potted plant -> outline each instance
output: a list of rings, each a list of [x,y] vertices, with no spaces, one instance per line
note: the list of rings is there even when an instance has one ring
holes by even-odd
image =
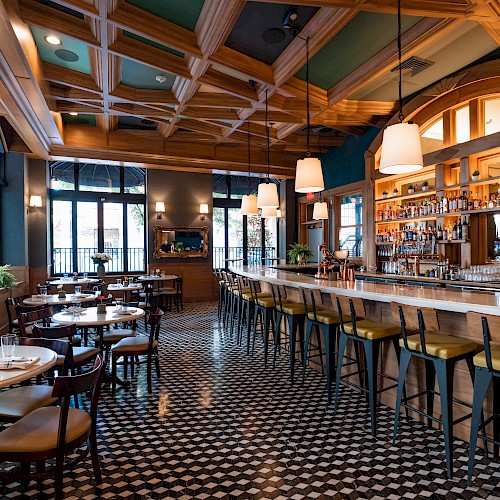
[[[105,253],[96,253],[90,256],[94,264],[97,264],[97,276],[100,277],[104,277],[105,275],[105,271],[104,264],[112,260],[111,256],[109,254]]]
[[[422,191],[426,191],[428,188],[429,183],[427,182],[429,181],[425,180],[422,183],[421,188],[422,186]]]
[[[57,285],[58,295],[59,298],[65,298],[66,296],[66,294],[62,284],[58,284],[60,285]]]
[[[394,188],[393,193],[393,197],[399,196],[398,195],[399,192],[397,188]]]
[[[11,293],[15,289],[16,285],[16,279],[14,275],[9,271],[10,265],[0,266],[0,288],[7,288]]]
[[[313,252],[310,249],[307,244],[294,243],[290,245],[291,249],[287,252],[290,264],[294,264],[303,265],[307,264],[314,256]]]
[[[472,174],[472,179],[473,181],[477,181],[479,179],[480,171],[476,169]]]
[[[386,199],[388,195],[388,191],[384,190],[382,194],[382,198],[385,199]]]
[[[175,244],[175,250],[177,253],[181,253],[185,251],[184,250],[185,247],[183,242],[178,242],[176,243]]]
[[[408,189],[408,194],[412,194],[414,191],[414,186],[411,184],[409,184]]]

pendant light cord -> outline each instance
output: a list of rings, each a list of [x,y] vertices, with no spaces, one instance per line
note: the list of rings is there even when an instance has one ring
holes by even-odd
[[[267,183],[269,183],[270,169],[270,138],[268,122],[268,89],[266,89],[266,98],[265,119],[266,124],[267,146]]]
[[[404,119],[403,109],[402,90],[402,53],[401,38],[402,34],[401,21],[401,0],[398,0],[398,32],[397,39],[398,49],[399,71],[399,88],[398,86],[399,94],[399,114],[398,118],[400,123],[402,123]]]
[[[247,179],[248,183],[248,195],[250,195],[251,194],[250,189],[250,182],[251,162],[251,158],[250,137],[250,121],[247,121],[247,130],[248,150],[248,175]]]
[[[307,155],[310,156],[310,118],[309,95],[309,36],[306,39],[306,103],[307,125]]]

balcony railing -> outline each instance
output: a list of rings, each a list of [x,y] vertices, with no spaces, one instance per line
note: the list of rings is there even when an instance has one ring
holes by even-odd
[[[73,248],[53,248],[53,265],[52,274],[56,275],[75,272],[73,271],[93,273],[96,272],[96,266],[92,261],[90,256],[98,252],[97,248],[77,248],[77,269],[74,269],[73,260]],[[127,248],[128,264],[128,272],[145,272],[145,252],[144,248]],[[112,256],[112,260],[105,265],[107,272],[124,272],[124,261],[123,263],[124,252],[124,248],[108,248],[104,251]]]
[[[225,247],[213,247],[213,268],[226,268],[228,263],[224,261],[225,257]],[[262,248],[259,246],[248,246],[248,264],[250,265],[262,263]],[[228,259],[244,259],[243,246],[237,247],[228,247]],[[266,247],[264,255],[265,259],[264,264],[270,264],[265,260],[274,258],[276,254],[276,250],[275,247]]]

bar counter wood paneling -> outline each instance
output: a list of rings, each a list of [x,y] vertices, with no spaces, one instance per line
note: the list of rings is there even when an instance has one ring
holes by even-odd
[[[298,287],[313,288],[320,290],[325,305],[332,307],[330,294],[364,298],[368,319],[390,323],[398,323],[392,318],[391,301],[414,306],[436,308],[440,331],[444,333],[473,339],[482,349],[482,335],[467,330],[466,312],[471,311],[500,316],[500,293],[440,288],[420,287],[420,286],[362,281],[349,282],[318,280],[309,275],[277,270],[269,267],[234,266],[231,270],[241,275],[261,281],[264,290],[268,289],[271,282],[286,286],[290,300],[301,301],[298,291]],[[468,403],[472,402],[472,385],[466,363],[460,362],[456,366],[454,385],[454,397]],[[425,389],[425,375],[424,366],[419,358],[411,362],[406,382],[408,395],[420,392]],[[394,350],[391,346],[385,346],[381,354],[380,371],[397,378],[398,368]],[[469,419],[456,425],[454,431],[455,436],[469,441]],[[379,395],[380,402],[394,408],[395,404],[396,389],[391,389]],[[468,413],[468,408],[454,404],[454,418],[456,419]],[[412,403],[425,411],[425,397],[413,399]],[[492,399],[490,393],[485,403],[485,416],[490,415],[488,409],[492,408]],[[386,387],[393,384],[391,380],[380,377],[378,387]],[[439,398],[435,397],[434,415],[440,418]],[[411,413],[412,418],[424,420],[415,413]],[[404,432],[404,419],[399,431]],[[341,390],[347,390],[345,385]]]

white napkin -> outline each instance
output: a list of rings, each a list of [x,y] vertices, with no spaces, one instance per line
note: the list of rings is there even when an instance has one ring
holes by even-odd
[[[40,361],[39,357],[14,356],[13,356],[8,357],[4,357],[0,358],[0,370],[15,369],[26,369],[32,366]]]
[[[136,312],[135,308],[134,310],[118,311],[114,312],[114,315],[117,316],[121,316],[134,315]]]

